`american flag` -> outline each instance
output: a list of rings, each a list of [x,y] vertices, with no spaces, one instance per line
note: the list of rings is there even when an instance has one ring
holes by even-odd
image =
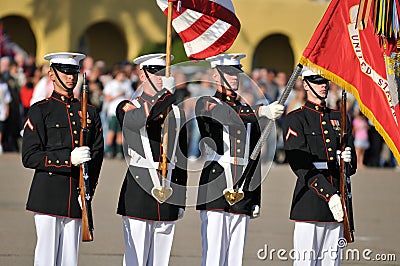
[[[189,59],[202,59],[222,53],[231,47],[237,36],[240,30],[240,23],[235,14],[234,7],[231,0],[168,0],[156,0],[159,6],[166,16],[168,13],[168,2],[174,2],[174,7],[173,11],[172,24],[175,30],[182,39],[186,53]]]

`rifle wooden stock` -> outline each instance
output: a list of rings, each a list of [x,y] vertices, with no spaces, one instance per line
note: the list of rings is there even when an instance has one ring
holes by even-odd
[[[340,158],[340,197],[344,215],[343,220],[343,235],[347,242],[350,243],[354,242],[354,238],[353,229],[350,223],[349,215],[352,215],[352,213],[349,213],[348,203],[348,189],[346,188],[347,184],[346,164],[342,158]],[[341,132],[340,136],[341,150],[342,153],[344,151],[347,143],[347,123],[346,119],[347,115],[346,108],[346,93],[344,88],[342,92],[341,111]]]
[[[84,177],[87,172],[87,164],[83,163],[80,167],[79,186],[79,190],[82,207],[82,242],[88,242],[93,241],[93,223],[92,218],[90,198],[88,200],[86,197],[87,194],[89,194],[85,186],[85,182]],[[88,94],[86,82],[86,75],[84,72],[83,79],[83,83],[81,103],[81,113],[82,111],[81,124],[80,139],[79,146],[84,146],[85,132],[87,129],[87,94]]]

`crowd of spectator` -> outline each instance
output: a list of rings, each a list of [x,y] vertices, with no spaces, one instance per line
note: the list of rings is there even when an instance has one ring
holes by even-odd
[[[4,152],[19,152],[21,144],[21,132],[26,115],[31,105],[50,96],[53,88],[47,74],[49,68],[48,64],[36,65],[36,58],[20,53],[11,56],[0,57],[0,154]],[[115,117],[115,108],[122,99],[130,99],[138,94],[139,82],[137,74],[137,67],[128,61],[108,66],[103,60],[96,61],[88,55],[82,62],[82,73],[86,73],[89,95],[89,102],[97,108],[101,115],[104,130],[106,158],[123,158],[121,129]],[[352,126],[359,167],[395,167],[397,163],[394,157],[372,124],[360,111],[356,99],[348,93],[348,112],[352,119]],[[187,115],[190,134],[189,149],[189,158],[197,158],[200,154],[198,145],[200,136],[194,116],[195,97],[214,94],[215,90],[209,71],[193,71],[189,74],[183,71],[175,71],[174,76],[177,84],[175,92],[177,103],[183,103]],[[286,73],[264,68],[255,68],[250,74],[247,82],[242,82],[241,96],[246,102],[255,104],[259,102],[250,88],[252,83],[256,85],[266,101],[271,102],[278,100],[282,93],[288,80]],[[299,79],[285,104],[286,113],[301,107],[306,102],[306,94],[302,86],[302,82]],[[331,82],[327,101],[328,108],[338,109],[341,101],[341,88]],[[277,148],[274,160],[277,163],[286,163],[283,148],[283,138],[280,128],[283,117],[276,122],[277,142]],[[74,91],[75,97],[79,98],[83,79],[81,74],[78,84]]]

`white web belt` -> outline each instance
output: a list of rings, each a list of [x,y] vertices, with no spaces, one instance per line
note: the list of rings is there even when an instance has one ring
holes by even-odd
[[[249,156],[250,141],[251,123],[247,123],[246,138],[244,158],[234,157],[230,157],[231,149],[230,145],[229,126],[223,126],[223,142],[227,147],[223,155],[217,154],[216,151],[207,145],[205,145],[206,161],[215,161],[219,163],[224,169],[227,187],[224,191],[228,190],[229,191],[233,191],[233,179],[231,169],[231,164],[243,166],[247,165]],[[240,189],[242,190],[244,183]],[[243,167],[244,172],[245,167]]]
[[[140,129],[140,134],[144,152],[145,158],[139,154],[134,150],[128,146],[128,153],[131,158],[130,161],[130,165],[135,167],[146,168],[148,169],[154,187],[161,187],[159,176],[157,171],[160,163],[154,161],[149,140],[147,133],[146,127],[145,126]],[[167,175],[165,184],[167,188],[169,188],[171,179],[172,171],[175,167],[175,164],[177,160],[175,154],[178,140],[178,136],[180,127],[180,114],[179,109],[176,105],[172,105],[172,111],[173,111],[176,123],[175,137],[170,162],[168,165]]]

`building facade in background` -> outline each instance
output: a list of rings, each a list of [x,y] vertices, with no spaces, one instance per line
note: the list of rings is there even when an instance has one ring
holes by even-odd
[[[0,19],[1,24],[7,35],[25,51],[37,57],[39,65],[44,54],[62,50],[80,52],[91,55],[95,60],[103,60],[109,65],[134,58],[143,53],[165,52],[166,18],[157,5],[155,0],[87,0],[83,1],[75,0],[1,0]],[[249,55],[243,62],[244,69],[248,72],[257,67],[273,68],[290,74],[297,63],[310,38],[327,7],[329,1],[297,0],[233,0],[237,16],[240,20],[242,27],[237,39],[228,52],[233,53],[239,52]],[[174,62],[187,60],[178,36],[173,40],[173,54],[178,56]]]

